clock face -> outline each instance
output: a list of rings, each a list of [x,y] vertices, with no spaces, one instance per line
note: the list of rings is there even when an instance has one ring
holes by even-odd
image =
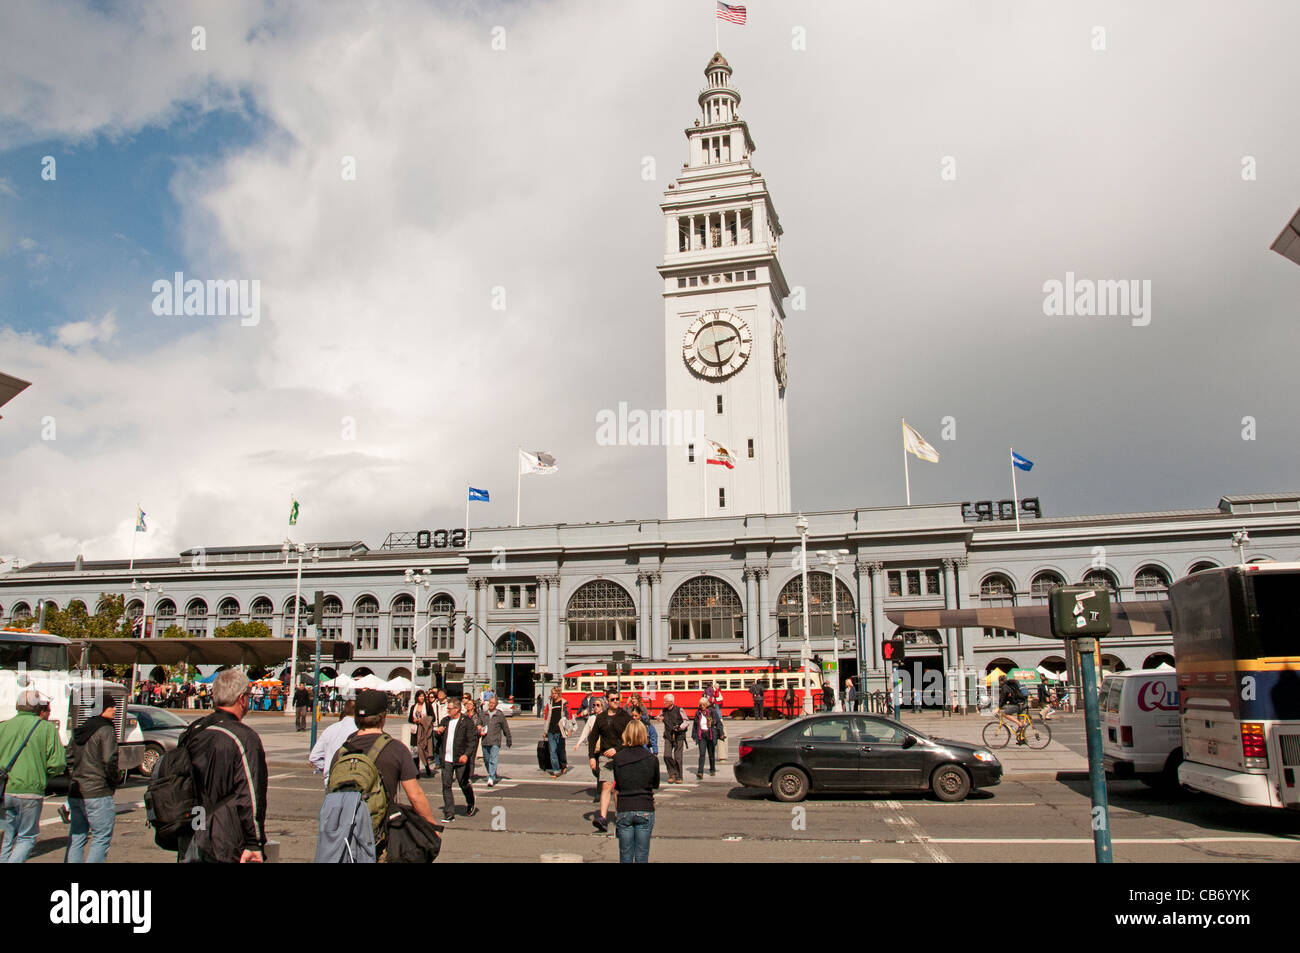
[[[782,323],[778,318],[775,325],[774,340],[774,369],[779,386],[783,391],[786,387],[788,378],[787,367],[786,347]]]
[[[707,311],[693,321],[683,337],[683,357],[686,364],[697,376],[710,380],[722,380],[738,372],[747,362],[752,349],[752,335],[747,325],[733,312],[722,310]]]

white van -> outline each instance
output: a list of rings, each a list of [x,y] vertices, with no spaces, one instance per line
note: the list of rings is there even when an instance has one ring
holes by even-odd
[[[1131,670],[1104,677],[1099,700],[1102,720],[1104,766],[1108,777],[1117,779],[1136,778],[1153,787],[1178,789],[1177,770],[1183,759],[1177,679],[1175,670]]]

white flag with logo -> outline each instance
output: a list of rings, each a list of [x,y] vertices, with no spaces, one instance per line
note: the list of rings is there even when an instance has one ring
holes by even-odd
[[[519,454],[519,471],[520,475],[531,474],[549,474],[557,472],[558,466],[554,456],[544,451],[530,452],[520,449]]]
[[[931,462],[939,462],[940,453],[931,445],[913,428],[903,421],[903,440],[905,451],[911,453],[921,459]]]

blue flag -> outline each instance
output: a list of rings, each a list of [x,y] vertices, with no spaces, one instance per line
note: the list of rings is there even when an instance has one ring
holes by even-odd
[[[1033,462],[1018,453],[1012,451],[1012,462],[1015,467],[1022,470],[1027,471],[1031,470],[1033,466]]]
[[[468,501],[472,502],[476,501],[485,502],[490,502],[489,493],[487,490],[468,487]]]

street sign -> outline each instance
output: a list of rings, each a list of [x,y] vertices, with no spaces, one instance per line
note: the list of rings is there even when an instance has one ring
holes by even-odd
[[[1104,587],[1062,586],[1053,588],[1050,593],[1051,622],[1053,634],[1059,638],[1089,637],[1109,634],[1111,630],[1111,612],[1109,590]]]

